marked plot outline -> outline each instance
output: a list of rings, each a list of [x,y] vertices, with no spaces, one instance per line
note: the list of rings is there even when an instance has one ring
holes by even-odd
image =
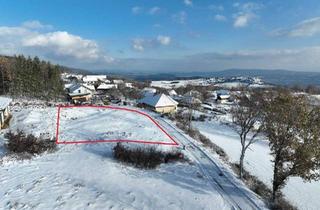
[[[58,106],[56,134],[56,144],[77,144],[109,142],[123,142],[149,144],[168,145],[177,146],[178,144],[151,116],[143,112],[133,109],[121,107],[107,106],[86,105],[84,106]],[[144,136],[153,136],[157,139],[148,139]],[[107,126],[101,126],[101,124],[105,125]],[[123,129],[120,128],[124,125]]]

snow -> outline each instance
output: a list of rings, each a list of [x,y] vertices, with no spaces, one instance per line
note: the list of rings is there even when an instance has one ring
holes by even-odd
[[[119,86],[116,84],[109,84],[101,83],[97,88],[97,90],[106,90],[114,88],[117,88]]]
[[[240,154],[240,143],[239,138],[235,132],[228,126],[216,120],[210,120],[212,121],[200,122],[194,122],[193,125],[200,130],[200,132],[209,138],[213,142],[225,150],[232,162],[238,162]],[[320,182],[305,183],[301,178],[295,177],[290,178],[286,186],[283,190],[285,197],[293,204],[302,210],[313,210],[320,209],[320,201],[319,197],[320,189]],[[250,147],[247,151],[245,159],[245,168],[251,173],[256,176],[271,188],[273,166],[272,168],[272,157],[269,148],[268,143],[264,138],[260,141]]]
[[[69,142],[83,140],[89,141],[92,140],[132,140],[156,142],[174,143],[171,139],[154,124],[148,117],[138,113],[124,110],[116,110],[107,108],[85,107],[74,107],[72,108],[61,108],[60,115],[59,138],[59,142],[67,141]]]
[[[0,165],[0,206],[6,209],[111,209],[203,209],[231,209],[230,205],[216,189],[211,187],[210,182],[203,174],[198,164],[180,163],[175,163],[163,165],[154,170],[142,170],[118,163],[112,157],[112,148],[115,144],[107,143],[96,144],[60,145],[55,153],[38,156],[30,160],[19,161],[2,158]],[[29,107],[14,107],[11,130],[21,129],[28,133],[39,135],[44,132],[49,136],[54,136],[57,110],[53,108],[27,106]],[[117,121],[122,117],[124,122],[130,116],[124,115],[114,115],[113,120]],[[149,138],[148,123],[145,127],[145,138]],[[2,151],[3,133],[0,137],[0,156]],[[133,132],[131,128],[127,127],[127,132]],[[83,117],[88,113],[82,113]],[[84,127],[78,127],[79,131]]]
[[[160,94],[156,95],[148,95],[143,98],[138,102],[140,103],[142,103],[155,107],[174,106],[178,105],[178,102],[177,102],[171,98],[171,97],[164,94]]]
[[[240,82],[223,82],[225,83],[219,83],[214,85],[217,87],[225,88],[229,89],[234,88],[245,87],[249,85],[248,83]]]
[[[93,93],[95,89],[93,85],[83,84],[75,84],[71,86],[70,85],[69,90],[70,94],[69,95],[73,96],[81,94],[91,94]]]
[[[96,82],[100,80],[103,81],[107,79],[107,76],[105,75],[87,75],[85,76],[81,79],[85,82]]]
[[[0,110],[2,110],[9,106],[9,105],[12,100],[10,98],[4,97],[0,97]]]

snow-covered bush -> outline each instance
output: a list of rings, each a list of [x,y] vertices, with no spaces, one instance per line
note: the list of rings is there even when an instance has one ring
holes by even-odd
[[[162,163],[167,163],[175,161],[184,160],[184,158],[183,154],[177,151],[173,152],[165,152],[157,150],[153,147],[149,147],[141,148],[142,147],[132,148],[126,147],[119,143],[113,148],[113,154],[115,158],[116,159],[122,162],[127,163],[136,167],[141,168],[151,169],[155,168]]]
[[[21,131],[19,131],[16,133],[10,131],[4,135],[7,140],[6,144],[5,142],[5,147],[9,153],[18,154],[24,155],[22,154],[35,155],[40,154],[47,151],[50,152],[54,151],[56,148],[56,144],[54,139],[43,138],[41,137],[38,138],[31,134],[26,134]]]

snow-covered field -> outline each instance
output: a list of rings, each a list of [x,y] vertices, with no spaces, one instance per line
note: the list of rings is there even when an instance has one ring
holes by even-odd
[[[162,165],[154,170],[140,170],[119,163],[112,158],[112,148],[115,144],[109,143],[66,145],[59,145],[57,152],[50,154],[44,154],[29,160],[19,161],[6,158],[3,151],[3,131],[0,137],[0,153],[2,161],[0,165],[0,209],[64,209],[68,210],[77,209],[193,209],[231,209],[230,203],[214,188],[199,167],[199,164],[181,163]],[[53,137],[55,134],[56,108],[35,108],[30,107],[15,109],[11,126],[13,130],[20,129],[38,135],[45,135]],[[146,126],[146,138],[150,138],[150,131]],[[127,132],[132,132],[129,127]],[[113,120],[119,120],[120,116]]]
[[[232,162],[238,162],[240,154],[240,143],[239,138],[235,132],[229,127],[220,123],[219,121],[213,120],[212,121],[200,122],[193,122],[194,126],[199,129],[201,133],[208,137],[212,141],[226,151]],[[283,190],[284,194],[289,201],[300,209],[309,210],[315,210],[320,209],[320,201],[319,197],[320,191],[320,182],[305,183],[301,178],[294,177],[290,178],[286,186]],[[245,162],[245,168],[251,173],[256,176],[270,187],[271,187],[272,175],[272,165],[270,151],[266,140],[262,139],[262,140],[251,146],[246,153]]]
[[[136,112],[109,108],[87,107],[71,107],[67,108],[61,108],[60,110],[59,142],[89,141],[102,140],[126,140],[150,142],[157,142],[173,144],[174,143],[151,119],[146,116]]]

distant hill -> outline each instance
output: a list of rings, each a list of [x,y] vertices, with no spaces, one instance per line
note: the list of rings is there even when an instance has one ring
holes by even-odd
[[[301,72],[285,70],[263,70],[259,69],[255,70],[251,69],[247,70],[248,69],[230,69],[221,71],[201,72],[179,72],[151,74],[141,73],[123,73],[123,77],[125,75],[137,80],[172,80],[177,79],[213,77],[227,77],[240,76],[261,77],[265,82],[278,85],[292,86],[293,85],[304,85],[302,86],[311,85],[316,85],[320,86],[320,72]]]

